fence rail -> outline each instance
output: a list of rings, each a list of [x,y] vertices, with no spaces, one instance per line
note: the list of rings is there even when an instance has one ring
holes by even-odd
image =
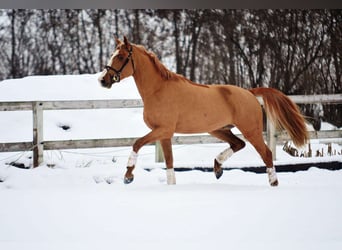
[[[128,108],[139,108],[143,107],[143,102],[139,99],[120,99],[116,100],[89,100],[67,101],[56,101],[0,102],[0,111],[23,111],[32,110],[33,118],[33,138],[32,142],[26,142],[0,143],[0,152],[11,152],[29,150],[33,150],[33,162],[34,168],[43,162],[43,150],[49,150],[64,149],[85,148],[108,147],[116,147],[131,146],[137,138],[123,138],[101,139],[68,140],[58,141],[44,141],[43,132],[43,116],[44,110],[66,110],[89,109],[105,109]],[[332,95],[289,96],[292,100],[298,104],[327,103],[342,103],[342,94],[334,94]],[[173,137],[172,141],[173,145],[182,144],[220,143],[221,141],[208,135],[187,136],[177,136]],[[276,133],[268,122],[268,129],[264,136],[274,154],[276,144],[290,139],[286,133]],[[342,138],[342,130],[334,131],[319,131],[310,133],[310,138]],[[157,143],[155,160],[160,161],[163,156]],[[262,103],[262,100],[258,100]]]

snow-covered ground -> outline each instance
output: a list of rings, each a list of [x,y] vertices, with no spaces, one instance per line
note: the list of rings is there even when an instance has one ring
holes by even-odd
[[[342,171],[331,171],[314,168],[304,172],[288,173],[278,173],[280,186],[276,188],[269,187],[266,174],[255,174],[238,170],[226,171],[220,180],[216,180],[213,173],[198,171],[176,172],[177,186],[167,186],[163,164],[154,162],[154,146],[146,146],[139,153],[138,165],[135,171],[135,181],[129,185],[124,185],[122,179],[130,148],[110,148],[45,151],[43,166],[33,169],[20,169],[7,165],[13,161],[31,165],[31,152],[0,153],[0,249],[45,249],[100,249],[104,248],[125,249],[281,249],[342,249]],[[101,88],[97,82],[97,74],[76,76],[38,76],[0,82],[0,101],[116,99],[140,98],[131,78],[113,86],[111,90]],[[149,131],[143,122],[141,109],[109,109],[111,110],[44,111],[44,140],[93,138],[138,137]],[[32,141],[32,121],[31,112],[0,112],[0,142]],[[173,147],[176,166],[211,166],[215,156],[225,148],[226,144],[210,144],[206,145],[178,145]],[[234,155],[225,165],[229,167],[264,165],[255,150],[248,143],[246,148]],[[276,163],[301,163],[309,160],[289,156],[278,145]],[[337,155],[310,159],[312,161],[341,161],[341,156]],[[312,140],[312,146],[314,150],[326,147],[317,140]],[[340,152],[342,147],[334,143],[333,148]],[[70,129],[66,131],[62,129],[61,125],[70,125]],[[149,172],[143,169],[147,167],[153,169]]]

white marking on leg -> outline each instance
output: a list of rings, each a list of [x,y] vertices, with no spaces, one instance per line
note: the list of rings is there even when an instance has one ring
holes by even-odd
[[[234,152],[233,151],[230,147],[228,148],[223,151],[216,157],[216,161],[222,165],[228,158],[232,156]]]
[[[276,172],[275,167],[269,168],[267,166],[266,170],[268,175],[270,185],[271,185],[275,184],[278,180]]]
[[[176,183],[176,179],[175,175],[174,168],[171,168],[166,170],[167,180],[167,184],[170,185],[175,185]]]
[[[127,167],[128,165],[128,167],[132,167],[135,166],[137,161],[138,155],[136,152],[132,151],[128,159]]]

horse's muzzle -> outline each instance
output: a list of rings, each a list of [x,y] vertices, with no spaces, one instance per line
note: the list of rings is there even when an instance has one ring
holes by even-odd
[[[104,78],[100,79],[99,80],[99,81],[102,87],[110,89],[108,88],[112,88],[111,87],[113,83],[114,82],[109,82],[108,84]]]

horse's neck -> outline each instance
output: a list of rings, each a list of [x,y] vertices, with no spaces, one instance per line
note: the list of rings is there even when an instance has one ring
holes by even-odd
[[[134,78],[139,92],[143,100],[154,94],[156,92],[162,87],[162,81],[164,81],[153,63],[147,55],[140,54],[134,58],[135,67]]]

